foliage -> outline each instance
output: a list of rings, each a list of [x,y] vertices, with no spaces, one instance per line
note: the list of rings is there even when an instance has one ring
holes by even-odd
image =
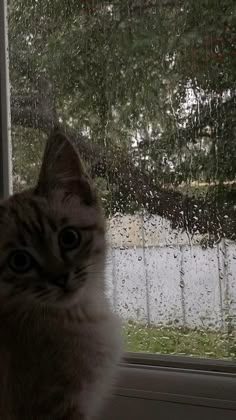
[[[212,231],[235,238],[235,193],[225,205],[230,183],[225,191],[224,182],[235,180],[236,170],[236,28],[236,5],[234,0],[201,0],[197,2],[189,0],[115,0],[111,1],[39,0],[10,0],[9,5],[10,68],[12,89],[12,120],[14,124],[14,173],[28,184],[35,178],[42,147],[39,128],[45,132],[55,123],[59,122],[67,131],[80,134],[75,143],[83,150],[92,174],[102,188],[104,203],[109,214],[118,211],[128,212],[143,209],[172,218],[174,224],[186,228],[186,217],[188,230],[192,231],[195,224],[194,206],[207,208],[203,219],[212,221]],[[208,196],[206,205],[205,198],[191,199],[166,188],[193,181],[200,181],[221,183]],[[203,220],[197,226],[198,230],[207,230]],[[35,152],[30,156],[28,139],[32,136],[31,149]],[[230,221],[225,227],[225,214]]]

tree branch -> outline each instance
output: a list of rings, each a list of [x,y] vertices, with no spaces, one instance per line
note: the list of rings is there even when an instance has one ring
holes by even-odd
[[[93,161],[96,165],[100,155],[105,152],[99,146],[95,145],[86,137],[74,129],[63,123],[60,123],[58,118],[51,106],[51,112],[48,107],[44,109],[39,96],[37,94],[32,97],[25,96],[25,95],[12,97],[11,106],[11,117],[12,125],[32,129],[38,129],[48,135],[55,126],[59,127],[71,140],[78,148],[83,156],[86,160]]]
[[[196,230],[200,233],[209,233],[217,237],[225,236],[232,239],[236,239],[236,223],[235,212],[232,201],[225,207],[226,199],[219,203],[215,194],[207,198],[207,201],[184,196],[179,192],[168,189],[163,189],[157,182],[154,173],[151,177],[143,168],[137,168],[131,157],[125,154],[119,148],[111,147],[106,150],[100,146],[92,144],[90,140],[69,126],[61,125],[62,129],[77,147],[85,160],[90,163],[92,176],[101,176],[108,180],[109,184],[115,187],[112,199],[114,207],[118,206],[122,207],[127,205],[127,197],[129,197],[129,201],[138,203],[139,207],[143,207],[150,213],[158,214],[170,220],[173,226],[186,230],[192,235]],[[39,129],[48,134],[55,125],[60,126],[54,115],[44,112],[35,98],[15,97],[12,101],[12,121],[13,125],[34,129]]]

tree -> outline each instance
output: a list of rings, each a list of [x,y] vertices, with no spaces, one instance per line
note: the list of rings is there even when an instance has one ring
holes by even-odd
[[[146,210],[171,218],[174,224],[190,230],[211,231],[215,234],[235,237],[235,194],[230,192],[230,201],[224,182],[235,180],[236,167],[235,124],[235,83],[236,55],[235,2],[231,0],[202,0],[198,2],[175,0],[143,0],[85,1],[11,0],[9,17],[12,96],[12,119],[14,124],[15,174],[20,175],[28,183],[34,179],[42,148],[42,130],[45,134],[55,124],[60,124],[80,148],[94,177],[102,189],[104,203],[108,212]],[[207,196],[189,197],[173,190],[170,186],[191,181],[210,181],[221,185],[211,188]],[[20,170],[22,158],[27,152],[27,166]],[[196,215],[196,210],[205,207],[204,213]],[[29,156],[29,150],[33,150],[33,156]]]

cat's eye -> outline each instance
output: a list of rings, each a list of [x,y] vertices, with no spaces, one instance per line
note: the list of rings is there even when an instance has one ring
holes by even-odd
[[[29,253],[23,250],[16,250],[11,253],[8,259],[8,263],[10,268],[15,272],[21,274],[23,274],[31,270],[33,265],[33,260]]]
[[[62,230],[59,235],[59,244],[61,248],[61,249],[69,251],[70,250],[72,250],[76,248],[80,245],[81,238],[80,235],[76,229],[69,227],[67,227]]]

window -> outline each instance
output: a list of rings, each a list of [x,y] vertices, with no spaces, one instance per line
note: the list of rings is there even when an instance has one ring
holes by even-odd
[[[124,332],[127,351],[208,357],[224,359],[236,359],[236,102],[236,51],[235,2],[231,0],[216,1],[128,0],[104,1],[8,0],[11,97],[13,185],[14,192],[33,184],[38,172],[45,140],[48,132],[54,123],[60,123],[81,152],[100,192],[108,219],[108,237],[110,245],[107,266],[107,282],[109,299],[124,321]]]

